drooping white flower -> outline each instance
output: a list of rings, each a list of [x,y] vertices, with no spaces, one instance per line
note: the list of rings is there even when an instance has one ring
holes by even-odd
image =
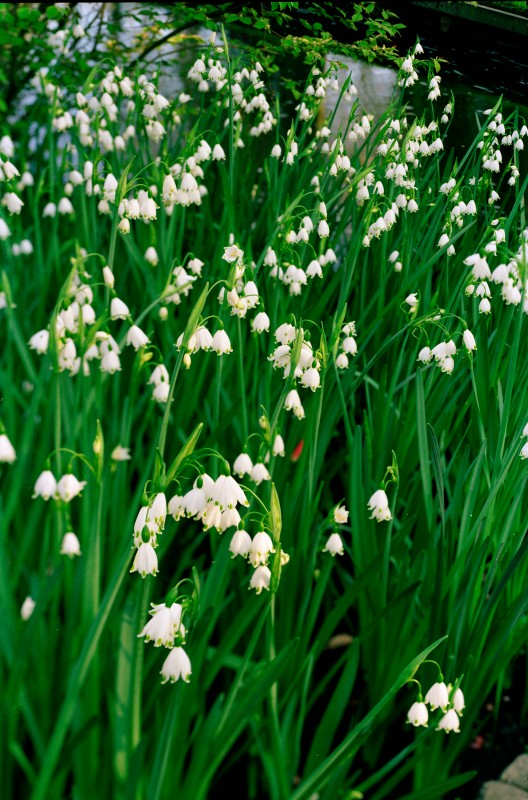
[[[130,316],[130,312],[128,307],[123,301],[116,297],[111,299],[110,310],[110,318],[113,320],[126,319]]]
[[[268,567],[264,565],[259,565],[256,569],[251,578],[249,588],[255,589],[257,594],[261,593],[263,589],[269,590],[271,578],[271,573]]]
[[[192,672],[190,659],[185,652],[182,647],[173,647],[165,660],[160,673],[163,678],[162,683],[170,682],[174,683],[181,678],[184,682],[188,683]]]
[[[221,533],[231,527],[238,527],[241,520],[240,514],[236,508],[227,508],[222,511],[218,528]]]
[[[320,375],[318,370],[312,367],[306,370],[302,375],[300,380],[302,387],[309,388],[313,391],[320,387]]]
[[[222,513],[222,509],[218,503],[214,501],[209,501],[200,516],[200,518],[204,526],[204,530],[207,530],[213,527],[220,531]]]
[[[33,612],[36,605],[35,601],[29,595],[24,601],[21,607],[20,611],[20,615],[23,621],[27,621],[31,616]]]
[[[454,709],[450,709],[441,719],[438,724],[436,730],[443,730],[447,733],[452,731],[458,733],[460,732],[460,725],[459,718],[456,711]]]
[[[154,388],[152,396],[154,401],[163,404],[168,402],[170,391],[170,387],[169,383],[165,382],[160,382]]]
[[[357,343],[353,336],[347,336],[343,341],[341,346],[344,354],[354,356],[357,354]]]
[[[159,257],[156,250],[153,246],[149,246],[145,252],[144,257],[146,261],[155,267],[159,262]]]
[[[424,363],[429,363],[433,356],[431,349],[427,346],[423,347],[418,354],[418,360]]]
[[[130,573],[137,571],[144,579],[148,573],[149,574],[156,575],[158,572],[158,560],[154,549],[150,542],[142,542],[137,550]]]
[[[303,419],[305,415],[304,410],[298,392],[293,388],[287,395],[285,399],[284,407],[287,411],[292,410],[295,415],[298,419]]]
[[[11,442],[6,434],[0,434],[0,463],[13,463],[16,459],[16,452]]]
[[[278,456],[285,457],[285,446],[284,441],[281,435],[277,434],[274,440],[272,451],[273,456]]]
[[[523,445],[523,446],[520,453],[520,456],[523,460],[528,458],[528,442]]]
[[[266,564],[268,561],[269,554],[275,552],[272,539],[266,531],[259,531],[253,538],[250,549],[249,555],[249,559],[252,565],[256,567],[260,564]]]
[[[75,533],[71,532],[67,532],[64,536],[61,545],[60,554],[68,556],[70,559],[76,556],[81,556],[80,544],[78,538]]]
[[[318,234],[321,238],[325,238],[329,236],[330,232],[328,224],[326,220],[327,219],[322,219],[318,224]]]
[[[334,532],[330,536],[327,541],[324,548],[323,547],[323,552],[328,552],[333,558],[337,555],[344,555],[344,546],[341,537],[338,533]]]
[[[86,481],[79,481],[72,473],[67,473],[60,478],[57,484],[57,495],[65,502],[69,502],[81,493],[86,484]]]
[[[252,543],[252,539],[248,532],[243,529],[239,529],[234,534],[231,540],[229,549],[232,554],[232,558],[234,558],[238,555],[242,555],[243,557],[247,557],[250,551]]]
[[[115,461],[125,461],[131,459],[130,448],[121,446],[122,445],[117,445],[113,450],[111,454],[111,459]]]
[[[454,693],[452,698],[452,702],[454,710],[456,711],[459,716],[462,716],[462,713],[465,707],[465,699],[463,694],[460,688],[457,688]]]
[[[174,639],[177,633],[184,631],[181,621],[182,611],[182,606],[177,603],[173,603],[169,608],[163,603],[157,605],[153,603],[150,613],[153,617],[146,624],[143,629],[138,635],[138,637],[145,637],[146,642],[153,641],[155,647],[163,646],[169,648],[174,647]]]
[[[147,515],[148,520],[153,520],[157,528],[158,533],[164,529],[167,513],[167,503],[165,493],[160,492],[155,495]]]
[[[453,373],[454,365],[454,360],[450,355],[440,360],[439,364],[442,372],[449,374]]]
[[[222,258],[229,263],[233,263],[239,261],[244,257],[244,253],[235,243],[224,248],[224,254]]]
[[[192,489],[184,495],[184,503],[187,516],[198,518],[204,511],[209,498],[211,490],[214,485],[214,481],[207,474],[203,474],[196,479]]]
[[[349,512],[345,506],[337,506],[334,510],[333,516],[334,520],[337,524],[347,524],[349,516]]]
[[[53,473],[49,470],[44,470],[39,476],[35,484],[33,498],[40,497],[46,501],[47,501],[56,494],[57,488],[57,483]]]
[[[219,355],[227,354],[232,352],[231,344],[228,336],[224,329],[220,329],[215,332],[213,337],[212,344],[212,349]]]
[[[24,204],[20,197],[14,192],[8,192],[3,196],[2,203],[7,209],[11,214],[19,214]]]
[[[168,504],[167,510],[170,515],[177,521],[185,514],[185,506],[184,497],[180,495],[174,495],[170,500]]]
[[[425,697],[425,703],[430,705],[432,711],[439,707],[445,712],[449,703],[449,696],[446,684],[443,682],[437,682],[430,688]]]
[[[223,511],[224,508],[234,508],[238,504],[245,506],[249,506],[249,502],[244,492],[234,478],[229,475],[220,475],[214,483],[211,493],[212,499],[218,503]]]
[[[241,478],[245,475],[250,475],[253,467],[252,461],[250,457],[247,453],[241,453],[235,460],[233,464],[233,472]]]
[[[428,723],[428,710],[426,704],[423,702],[418,701],[413,704],[409,710],[407,716],[407,721],[416,727],[421,726],[427,727]]]
[[[136,325],[132,325],[128,330],[126,339],[127,345],[132,345],[136,351],[147,344],[150,341],[147,335]]]
[[[475,338],[473,334],[467,329],[463,332],[463,342],[465,346],[468,351],[473,351],[477,349]]]
[[[260,334],[265,331],[269,331],[270,324],[270,320],[268,316],[265,312],[259,312],[252,321],[251,326],[252,331]]]
[[[271,480],[271,476],[265,464],[258,462],[253,465],[251,472],[251,479],[258,485],[264,481]]]
[[[378,489],[371,497],[368,502],[368,509],[372,511],[371,519],[374,518],[379,522],[384,521],[389,521],[392,519],[392,515],[390,511],[387,496],[384,490]]]

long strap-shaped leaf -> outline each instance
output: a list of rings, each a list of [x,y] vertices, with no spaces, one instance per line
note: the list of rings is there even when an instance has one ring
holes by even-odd
[[[89,630],[84,647],[76,663],[71,672],[65,697],[58,715],[56,724],[43,760],[43,765],[31,796],[31,800],[46,800],[50,783],[66,736],[75,712],[77,698],[85,679],[91,662],[95,654],[100,639],[122,583],[128,571],[131,550],[127,548],[120,561],[99,610]]]
[[[400,674],[398,678],[389,691],[354,729],[348,735],[343,741],[325,760],[298,788],[291,796],[291,800],[304,800],[322,787],[328,781],[336,767],[349,757],[358,744],[357,739],[366,734],[377,716],[397,692],[414,674],[420,665],[439,644],[448,637],[444,636],[422,651]]]

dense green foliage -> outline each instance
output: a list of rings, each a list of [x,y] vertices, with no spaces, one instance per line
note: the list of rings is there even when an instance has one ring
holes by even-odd
[[[522,345],[526,332],[527,232],[524,199],[528,181],[520,162],[528,132],[517,114],[502,117],[500,102],[480,116],[473,143],[460,162],[442,146],[455,109],[442,94],[435,67],[415,51],[399,61],[399,85],[383,118],[373,121],[357,99],[352,74],[334,64],[308,64],[296,100],[259,56],[259,42],[246,51],[219,25],[214,38],[192,36],[179,56],[179,83],[166,82],[165,59],[173,70],[175,52],[161,54],[153,67],[136,60],[141,48],[96,39],[91,51],[72,9],[52,7],[31,18],[36,61],[20,67],[35,72],[17,123],[4,120],[0,142],[4,183],[1,207],[0,516],[1,692],[0,789],[1,798],[178,798],[194,800],[235,794],[255,799],[439,798],[472,778],[459,767],[491,692],[499,702],[526,641],[528,598],[526,482],[528,368]],[[149,642],[142,637],[151,601],[178,616]],[[149,5],[142,51],[148,50],[159,13],[158,40],[171,31],[164,10]],[[428,702],[429,728],[405,722],[420,693]],[[417,75],[430,84],[426,107],[410,112]],[[451,685],[443,714],[426,692],[443,679]],[[224,476],[241,474],[242,496]],[[180,4],[186,27],[191,8]],[[244,553],[244,531],[253,539]],[[50,28],[42,14],[60,21]]]

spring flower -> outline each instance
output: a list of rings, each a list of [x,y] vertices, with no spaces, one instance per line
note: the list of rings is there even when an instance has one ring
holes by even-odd
[[[330,232],[328,224],[325,219],[321,219],[318,225],[318,234],[321,238],[325,238],[329,236]]]
[[[355,356],[357,353],[357,345],[356,341],[353,336],[347,336],[342,343],[342,348],[343,352],[347,355]]]
[[[452,357],[448,356],[442,359],[441,359],[440,363],[441,371],[448,374],[451,374],[454,368],[454,361]]]
[[[113,450],[111,454],[111,459],[115,461],[125,461],[131,459],[130,448],[121,446],[122,445],[117,445]]]
[[[114,297],[111,302],[110,309],[110,317],[112,320],[125,319],[130,316],[129,308],[123,301],[116,297]]]
[[[157,527],[157,532],[163,531],[167,514],[167,503],[165,494],[161,492],[156,494],[148,512],[148,519],[153,520]]]
[[[167,509],[168,513],[172,516],[175,521],[179,521],[179,520],[185,513],[185,507],[184,500],[183,496],[179,495],[174,495],[171,499],[168,504]]]
[[[427,346],[423,347],[418,354],[418,360],[424,363],[429,363],[433,356],[431,349]]]
[[[345,506],[337,506],[334,510],[333,518],[335,523],[340,524],[346,524],[348,521],[349,513]]]
[[[65,502],[70,502],[75,497],[81,493],[86,484],[86,481],[79,481],[73,474],[69,473],[62,476],[58,482],[57,487],[57,496]]]
[[[528,442],[526,443],[525,443],[521,450],[520,455],[520,456],[523,460],[528,458]]]
[[[4,196],[2,200],[2,204],[7,207],[7,210],[12,214],[20,214],[21,209],[24,205],[23,201],[16,194],[12,192],[7,192]]]
[[[405,302],[410,306],[409,310],[411,313],[415,312],[418,306],[419,301],[417,296],[416,293],[412,293],[406,297]]]
[[[449,696],[446,684],[443,682],[437,682],[430,688],[425,697],[425,703],[430,705],[432,711],[439,707],[445,712],[449,703]]]
[[[6,434],[0,434],[0,463],[13,463],[16,459],[16,453],[14,448]]]
[[[231,344],[228,336],[223,329],[220,329],[213,334],[212,349],[219,355],[227,354],[232,352]]]
[[[149,263],[154,267],[159,263],[159,257],[156,250],[153,246],[149,246],[145,252],[144,256],[145,260]]]
[[[305,415],[303,407],[298,393],[296,390],[292,389],[287,395],[285,399],[284,407],[287,411],[292,410],[295,415],[298,419],[303,419]]]
[[[251,326],[252,331],[260,334],[265,331],[269,331],[270,324],[270,320],[268,316],[265,312],[259,312],[252,321]]]
[[[233,472],[241,478],[245,475],[250,475],[253,467],[252,461],[250,457],[247,453],[241,453],[235,460],[233,464]]]
[[[310,388],[313,392],[320,386],[320,376],[318,370],[314,368],[310,368],[305,371],[301,377],[301,385],[306,388]]]
[[[229,549],[232,554],[232,559],[239,555],[247,557],[250,551],[252,544],[251,536],[245,530],[241,529],[235,532],[231,540]]]
[[[479,313],[487,314],[491,313],[491,305],[489,300],[487,297],[483,297],[479,304]]]
[[[60,554],[68,556],[70,559],[76,556],[81,556],[80,544],[78,539],[74,532],[68,532],[64,535],[61,546]]]
[[[459,716],[462,716],[462,713],[465,707],[465,701],[464,696],[460,688],[457,688],[453,696],[452,701],[453,707]]]
[[[249,502],[244,492],[234,478],[228,475],[220,475],[214,483],[211,492],[212,499],[217,502],[222,510],[226,508],[234,508],[238,504],[245,506],[249,506]]]
[[[164,604],[151,604],[152,608],[150,612],[152,619],[147,622],[142,631],[138,634],[138,638],[145,637],[146,642],[154,641],[154,647],[163,646],[169,648],[174,648],[174,639],[177,633],[184,630],[181,624],[182,607],[179,603],[174,603],[169,607]]]
[[[271,578],[271,573],[268,567],[264,565],[259,565],[256,569],[251,578],[249,588],[254,588],[257,594],[261,593],[263,589],[269,590]]]
[[[407,715],[407,721],[415,727],[420,726],[428,727],[428,712],[426,704],[423,702],[415,702],[411,707]]]
[[[159,382],[155,387],[152,396],[153,400],[161,404],[167,403],[168,401],[170,390],[170,384],[166,382]]]
[[[144,579],[148,573],[149,574],[156,575],[158,572],[158,560],[154,549],[150,542],[143,542],[139,547],[136,554],[130,573],[137,571]]]
[[[127,345],[132,345],[136,351],[147,344],[150,341],[147,335],[136,325],[132,325],[129,329],[127,333],[127,340],[126,338]]]
[[[188,492],[184,495],[184,505],[187,516],[198,518],[204,512],[209,496],[211,490],[214,485],[214,481],[207,475],[202,475],[194,481],[193,489]]]
[[[162,683],[170,682],[175,683],[180,677],[185,683],[189,683],[192,670],[190,660],[182,647],[173,647],[165,660],[160,673],[163,678]]]
[[[156,386],[162,382],[169,383],[169,375],[167,369],[164,364],[159,364],[154,369],[148,382],[148,384],[153,384]]]
[[[217,161],[226,159],[226,155],[223,149],[220,144],[216,144],[213,148],[212,155],[212,160]]]
[[[275,552],[275,551],[271,537],[265,531],[261,531],[254,535],[251,545],[249,555],[249,559],[252,565],[256,567],[260,564],[266,564],[268,560],[269,554]]]
[[[473,334],[467,329],[463,332],[463,342],[465,346],[468,351],[472,351],[477,349],[476,342]]]
[[[271,152],[271,157],[278,159],[281,157],[282,151],[281,147],[279,144],[275,144],[272,149]]]
[[[371,497],[368,502],[368,509],[372,511],[371,519],[376,518],[377,522],[386,521],[390,521],[392,517],[388,504],[388,499],[384,490],[378,489]]]
[[[344,353],[340,353],[337,357],[335,361],[336,366],[340,369],[347,369],[349,365],[349,361],[347,355]]]
[[[278,456],[285,457],[285,446],[284,441],[281,435],[277,434],[274,440],[272,451],[273,456]]]
[[[222,258],[229,263],[233,263],[239,261],[243,258],[244,252],[235,244],[233,244],[224,248],[224,254]]]
[[[58,213],[62,215],[66,215],[73,214],[74,210],[73,206],[71,202],[67,197],[63,197],[59,202],[57,208]]]
[[[344,555],[344,546],[341,538],[338,533],[332,533],[328,539],[322,552],[329,552],[332,557],[335,557],[335,555]]]
[[[441,719],[436,729],[437,730],[443,730],[447,733],[453,731],[459,734],[460,728],[459,718],[456,711],[454,709],[450,709]]]
[[[56,494],[57,488],[57,483],[53,473],[49,470],[45,470],[39,476],[35,484],[33,498],[40,497],[46,501],[47,501]]]
[[[24,601],[20,610],[20,615],[23,621],[27,621],[31,616],[34,610],[36,604],[34,600],[29,595]]]

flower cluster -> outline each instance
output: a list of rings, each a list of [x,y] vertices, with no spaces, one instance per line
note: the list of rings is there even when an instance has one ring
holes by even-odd
[[[433,712],[439,707],[444,715],[439,719],[436,730],[443,730],[447,733],[452,732],[460,733],[460,723],[459,718],[462,714],[465,707],[464,695],[459,687],[455,688],[450,684],[446,686],[441,675],[439,681],[431,686],[426,695],[424,701],[420,693],[417,700],[410,708],[407,715],[407,722],[416,727],[422,726],[427,728],[429,720],[429,711]]]
[[[328,552],[333,558],[336,555],[344,555],[344,547],[342,539],[338,531],[338,525],[345,525],[348,521],[349,513],[345,506],[338,505],[334,509],[332,515],[332,524],[335,529],[326,542],[323,552]]]
[[[146,624],[137,637],[144,637],[146,642],[153,642],[155,647],[162,646],[170,650],[164,662],[161,671],[162,683],[169,682],[173,683],[180,679],[188,683],[192,672],[190,660],[182,646],[185,642],[186,631],[182,621],[183,609],[182,605],[176,602],[169,603],[153,604],[150,613],[152,617]]]

